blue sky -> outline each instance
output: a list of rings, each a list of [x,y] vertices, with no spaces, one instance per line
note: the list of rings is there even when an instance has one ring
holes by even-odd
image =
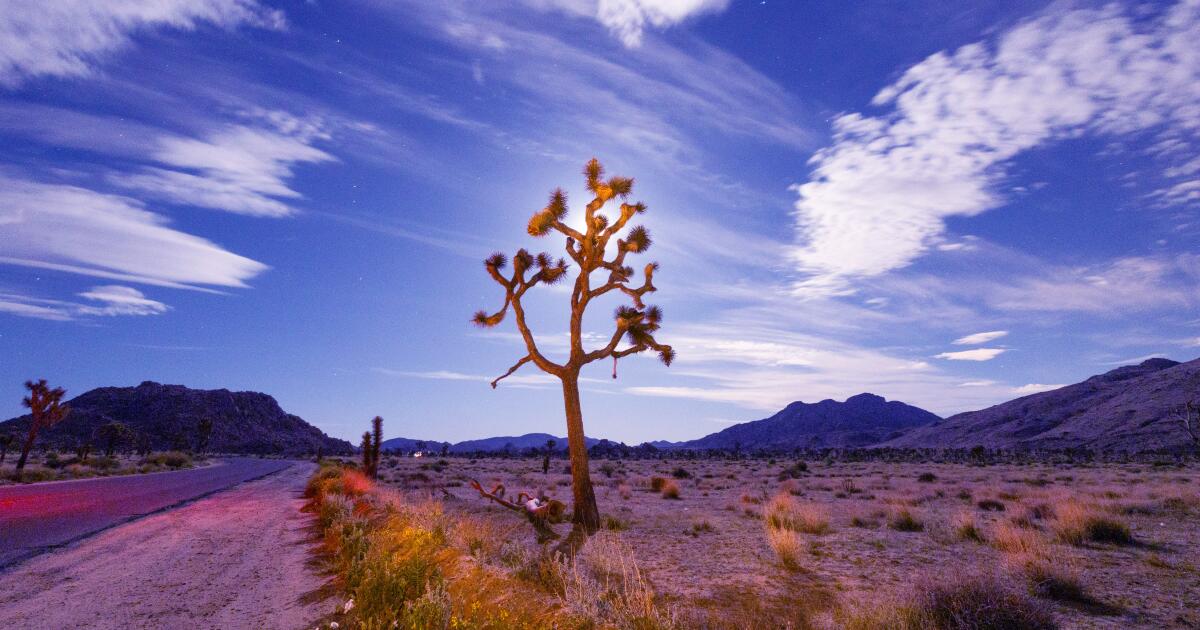
[[[679,360],[668,369],[649,356],[625,360],[616,381],[598,363],[582,383],[588,434],[627,441],[692,438],[769,414],[792,400],[816,401],[870,391],[945,414],[975,409],[1156,355],[1185,360],[1200,356],[1200,260],[1194,244],[1200,231],[1200,2],[1113,4],[1022,2],[865,4],[673,0],[528,0],[509,2],[274,2],[250,0],[141,0],[114,5],[63,0],[40,4],[0,2],[0,394],[0,416],[17,415],[23,380],[43,376],[77,394],[94,387],[153,381],[262,391],[335,436],[353,439],[379,413],[391,435],[450,440],[539,431],[564,433],[560,390],[529,366],[494,391],[486,384],[525,353],[511,325],[476,330],[469,316],[502,300],[480,261],[493,250],[562,248],[558,241],[532,242],[524,222],[561,185],[578,211],[587,201],[579,169],[595,155],[614,173],[633,176],[655,244],[644,257],[661,262],[654,299],[667,313],[659,339],[676,347]],[[527,298],[532,325],[549,354],[565,347],[567,293],[549,287]],[[590,339],[608,337],[614,302],[594,305],[584,323]]]

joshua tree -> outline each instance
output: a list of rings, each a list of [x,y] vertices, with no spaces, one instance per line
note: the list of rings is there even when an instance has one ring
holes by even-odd
[[[4,462],[7,454],[7,450],[11,447],[15,440],[15,436],[10,433],[0,434],[0,465]]]
[[[131,437],[132,433],[128,426],[122,423],[113,421],[102,425],[96,429],[94,436],[103,446],[105,456],[111,458],[118,445],[126,441]]]
[[[77,445],[75,450],[76,456],[81,462],[86,462],[92,450],[92,444],[89,442],[82,442]]]
[[[592,362],[612,358],[614,379],[618,359],[653,349],[668,366],[675,356],[672,347],[658,343],[653,335],[659,328],[663,312],[657,307],[644,305],[643,296],[656,290],[652,282],[657,263],[646,264],[642,286],[629,286],[635,271],[625,264],[626,255],[644,253],[652,243],[648,231],[642,226],[630,228],[623,238],[619,236],[633,217],[646,211],[644,203],[624,203],[632,191],[634,179],[614,176],[604,181],[602,165],[593,158],[584,168],[587,189],[595,196],[585,207],[582,232],[563,223],[568,211],[566,195],[560,188],[553,191],[545,208],[534,213],[526,227],[530,236],[541,237],[557,232],[566,238],[564,249],[579,269],[570,297],[569,356],[562,364],[553,362],[540,351],[526,320],[523,299],[528,290],[539,284],[552,285],[567,277],[568,263],[544,253],[532,255],[523,248],[515,254],[510,275],[502,273],[508,261],[504,253],[494,253],[485,260],[485,270],[504,290],[504,305],[495,313],[480,311],[473,317],[477,326],[496,327],[511,309],[528,353],[491,383],[493,387],[529,362],[562,382],[573,483],[573,551],[600,527],[600,518],[590,478],[578,383],[581,368]],[[593,300],[615,291],[629,297],[633,306],[619,306],[614,313],[615,329],[608,343],[597,349],[586,351],[582,344],[584,312]],[[613,199],[620,199],[619,211],[611,220],[599,211]],[[599,271],[608,275],[598,286],[592,286],[592,274]],[[621,339],[627,339],[629,346],[618,350]],[[611,250],[612,258],[604,258]]]
[[[543,475],[548,474],[550,464],[550,460],[553,450],[557,444],[555,440],[547,440],[545,447],[546,447],[542,464],[543,470]]]
[[[197,425],[197,435],[196,446],[197,454],[202,455],[207,450],[213,427],[213,423],[211,419],[207,418],[202,418]]]
[[[70,408],[61,402],[66,390],[60,387],[51,389],[44,378],[36,382],[28,381],[24,385],[30,392],[28,396],[23,399],[22,404],[29,409],[32,417],[28,435],[16,466],[15,471],[18,475],[22,472],[27,460],[28,454],[40,429],[50,427],[61,421],[69,414]]]
[[[361,446],[362,454],[362,472],[370,477],[373,464],[372,460],[374,452],[371,433],[369,431],[363,433]]]
[[[371,459],[371,467],[369,473],[372,478],[378,478],[378,471],[380,460],[381,445],[383,440],[382,431],[383,418],[379,416],[375,416],[372,421],[372,429],[373,435],[371,447],[372,452]]]

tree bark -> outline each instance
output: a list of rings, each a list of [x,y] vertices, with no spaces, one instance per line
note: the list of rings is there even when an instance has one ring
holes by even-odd
[[[14,471],[18,474],[22,472],[27,460],[28,455],[33,445],[37,432],[37,419],[31,421],[31,426],[26,440],[23,446],[21,454]]]
[[[564,376],[562,380],[568,433],[568,443],[573,485],[573,522],[588,536],[600,529],[600,519],[596,500],[591,481],[578,385],[578,375],[573,373]]]

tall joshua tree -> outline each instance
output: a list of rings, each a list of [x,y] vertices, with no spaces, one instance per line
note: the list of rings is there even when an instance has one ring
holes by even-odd
[[[61,402],[66,392],[62,387],[50,388],[44,378],[37,381],[27,381],[24,386],[31,392],[22,401],[23,405],[29,409],[32,417],[28,435],[24,444],[15,469],[17,475],[22,472],[39,430],[55,425],[66,417],[70,411],[69,407]]]
[[[565,362],[553,363],[540,350],[527,322],[522,301],[529,288],[557,283],[567,275],[568,263],[562,258],[555,260],[545,253],[534,255],[521,248],[512,259],[512,271],[506,276],[507,256],[496,252],[485,260],[485,270],[504,289],[504,304],[497,313],[477,312],[473,320],[478,326],[496,327],[511,309],[528,353],[492,383],[492,387],[528,363],[560,379],[564,398],[573,486],[573,538],[584,540],[600,527],[600,518],[590,478],[578,383],[581,368],[592,362],[612,358],[614,379],[618,359],[654,349],[663,363],[669,366],[675,355],[671,347],[658,343],[653,335],[659,328],[663,313],[658,307],[644,305],[643,296],[656,290],[651,280],[658,265],[652,262],[644,267],[642,285],[630,286],[636,272],[624,262],[628,255],[644,253],[652,243],[647,229],[639,225],[620,235],[631,219],[647,210],[643,203],[625,203],[633,188],[633,178],[614,176],[605,180],[602,165],[594,158],[584,168],[587,189],[595,196],[584,208],[584,228],[582,232],[563,223],[568,211],[566,195],[560,188],[552,191],[547,206],[533,214],[527,225],[530,236],[543,237],[555,232],[565,237],[565,251],[579,269],[570,297],[569,354]],[[615,329],[607,345],[588,351],[582,345],[584,312],[592,301],[614,291],[629,297],[633,305],[618,307],[614,313]],[[612,219],[600,212],[608,202],[619,199],[618,211]],[[592,276],[597,271],[608,276],[593,287]],[[627,347],[617,349],[623,339],[627,340]]]
[[[373,465],[372,460],[374,452],[371,433],[369,431],[363,433],[361,445],[362,455],[362,471],[365,475],[370,476]]]
[[[379,416],[375,416],[372,421],[371,466],[369,474],[373,479],[377,479],[380,460],[381,445],[383,440],[382,431],[383,418]]]

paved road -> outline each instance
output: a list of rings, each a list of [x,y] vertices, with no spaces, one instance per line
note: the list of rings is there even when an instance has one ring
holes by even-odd
[[[70,543],[115,525],[288,468],[294,463],[286,461],[234,458],[212,466],[181,471],[14,486],[0,487],[0,570],[39,553]]]
[[[335,593],[311,565],[311,516],[300,511],[304,484],[315,467],[310,462],[297,462],[282,472],[242,484],[183,505],[106,529],[74,544],[28,559],[0,574],[0,626],[4,629],[56,630],[85,628],[89,630],[251,628],[258,630],[311,630],[320,618],[331,613],[339,601],[326,599]]]

